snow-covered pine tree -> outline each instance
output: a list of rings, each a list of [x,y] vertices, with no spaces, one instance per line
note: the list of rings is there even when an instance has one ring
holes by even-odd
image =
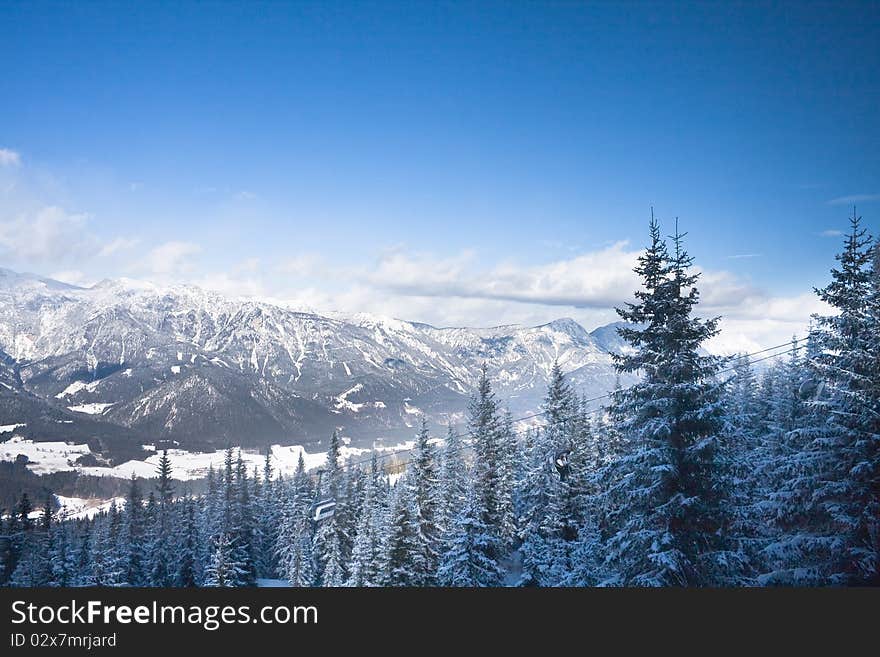
[[[53,587],[66,587],[71,585],[75,578],[75,564],[71,547],[73,528],[73,522],[64,522],[62,517],[52,529],[52,542],[49,555],[50,571],[50,577],[47,585]],[[120,557],[122,568],[126,565],[126,553],[124,549],[124,543],[120,543]]]
[[[273,470],[271,460],[271,448],[267,447],[264,461],[258,508],[257,529],[257,538],[258,572],[260,576],[268,578],[276,577],[277,571],[277,560],[275,554],[275,546],[277,542],[280,516],[279,500],[280,494],[277,483],[273,481]]]
[[[410,473],[414,490],[417,519],[417,537],[419,556],[413,586],[432,586],[436,584],[436,577],[439,559],[440,533],[438,522],[440,511],[439,485],[435,450],[429,442],[429,434],[427,422],[424,418],[416,440],[415,451]]]
[[[223,488],[220,481],[221,477],[216,474],[213,465],[209,464],[206,480],[206,491],[198,507],[197,519],[198,525],[198,534],[200,538],[198,555],[200,564],[207,564],[209,560],[215,541],[222,529],[223,511]]]
[[[331,437],[323,473],[319,498],[335,500],[336,506],[333,515],[321,522],[315,533],[314,546],[314,553],[321,578],[320,582],[322,586],[342,586],[347,578],[345,550],[346,537],[344,533],[345,501],[341,496],[344,490],[343,471],[340,461],[340,447],[338,434],[334,431]]]
[[[148,540],[148,551],[150,568],[150,581],[153,586],[165,587],[173,585],[174,575],[172,565],[172,524],[173,484],[171,478],[172,469],[167,450],[163,450],[156,469],[157,477],[156,491],[157,497],[155,523],[151,528],[151,535]]]
[[[134,474],[132,476],[126,500],[123,528],[123,536],[121,543],[124,554],[124,560],[125,582],[130,586],[144,586],[148,583],[145,570],[146,565],[145,526],[145,518],[142,494]]]
[[[256,569],[255,528],[254,510],[251,502],[250,487],[245,466],[239,449],[236,465],[235,474],[236,490],[237,494],[234,505],[234,524],[231,529],[230,534],[233,544],[236,558],[242,569],[242,582],[244,586],[252,586],[256,584],[257,573]]]
[[[832,522],[831,531],[835,537],[827,575],[829,582],[842,585],[877,581],[880,558],[880,431],[880,403],[878,379],[877,339],[876,296],[876,273],[870,265],[877,252],[854,209],[843,252],[837,256],[839,267],[831,270],[832,281],[824,288],[816,290],[819,297],[837,311],[835,315],[817,317],[819,352],[811,363],[825,384],[827,396],[821,403],[832,422],[831,432],[812,444],[818,487],[814,492],[814,499],[829,516]]]
[[[175,587],[196,587],[201,580],[199,555],[200,545],[199,527],[196,518],[196,500],[188,495],[179,505],[181,517],[178,522],[176,542],[177,546],[176,558]]]
[[[211,559],[207,566],[205,574],[205,586],[212,587],[237,587],[244,586],[248,576],[246,568],[236,557],[236,550],[233,539],[224,531],[218,536],[212,551]]]
[[[358,515],[357,529],[349,569],[349,575],[346,585],[354,587],[368,587],[379,586],[381,579],[381,541],[379,529],[381,516],[377,494],[379,470],[376,453],[373,449],[371,460],[370,471],[365,479],[363,498]]]
[[[279,573],[290,582],[291,586],[313,586],[316,582],[316,566],[313,554],[313,538],[312,524],[308,516],[308,511],[313,495],[308,475],[305,470],[304,459],[301,451],[294,476],[287,488],[281,513],[281,518],[275,550],[278,562]]]
[[[48,503],[48,509],[44,507],[43,514],[39,523],[32,523],[27,516],[31,511],[29,499],[25,493],[19,506],[19,526],[21,533],[19,539],[19,558],[10,579],[9,585],[19,587],[31,587],[44,586],[48,584],[51,576],[49,557],[51,552],[51,503]]]
[[[733,359],[733,376],[726,381],[723,396],[724,412],[723,421],[723,434],[724,448],[729,460],[729,466],[726,470],[728,495],[726,501],[731,524],[731,533],[739,538],[743,552],[747,557],[748,569],[752,575],[760,559],[759,554],[763,544],[761,533],[765,533],[763,521],[756,519],[756,500],[766,492],[760,472],[763,468],[756,456],[764,444],[764,433],[758,383],[748,355],[740,355]]]
[[[485,362],[482,366],[476,393],[470,401],[468,426],[473,445],[474,461],[471,473],[475,495],[486,530],[494,539],[487,542],[498,552],[492,556],[500,559],[503,546],[501,541],[504,530],[503,507],[502,503],[503,451],[500,444],[501,438],[501,424],[499,416],[497,402],[488,377],[487,367]]]
[[[96,520],[92,519],[77,522],[77,531],[74,543],[74,565],[73,570],[74,576],[71,586],[94,586],[93,565],[94,532],[96,527]]]
[[[391,493],[391,502],[385,546],[384,573],[383,585],[388,586],[416,586],[419,581],[419,573],[423,572],[424,568],[418,534],[419,530],[414,486],[410,479],[410,473],[406,472],[398,481]]]
[[[452,532],[453,524],[464,504],[468,485],[467,478],[467,470],[463,454],[464,445],[460,437],[450,424],[448,428],[444,445],[442,449],[442,461],[439,486],[441,502],[440,525],[444,542]]]
[[[543,406],[546,425],[533,442],[528,461],[529,466],[522,484],[521,548],[523,564],[520,586],[553,586],[559,584],[571,568],[568,542],[576,539],[583,515],[580,507],[580,493],[571,476],[562,477],[555,465],[556,455],[564,451],[572,452],[569,457],[573,463],[576,451],[582,451],[584,445],[580,444],[579,401],[565,378],[557,361],[551,370],[549,387]],[[577,463],[582,473],[583,467],[582,458],[578,458]]]
[[[282,573],[292,586],[303,587],[315,586],[316,574],[315,561],[313,555],[313,538],[310,522],[303,512],[292,516],[290,522],[292,527],[285,542],[285,549],[279,556],[279,567]]]
[[[642,278],[643,288],[635,293],[636,301],[617,311],[630,326],[617,329],[632,351],[613,357],[619,373],[641,373],[641,381],[613,395],[613,413],[620,423],[626,442],[626,454],[616,463],[627,475],[619,477],[611,519],[614,526],[606,548],[621,583],[632,585],[719,585],[737,577],[736,555],[728,552],[722,540],[728,524],[722,508],[718,452],[721,429],[720,384],[714,379],[720,365],[716,357],[700,355],[700,346],[717,332],[717,319],[702,320],[692,316],[700,296],[696,287],[699,274],[689,272],[692,261],[682,247],[682,236],[676,230],[674,255],[670,256],[653,216],[650,225],[650,242],[634,271]]]
[[[500,419],[499,432],[499,469],[500,473],[498,497],[499,517],[500,522],[499,531],[503,551],[507,552],[517,544],[518,540],[517,486],[521,479],[522,461],[523,456],[514,426],[513,416],[509,409],[505,409]]]
[[[787,360],[773,365],[764,378],[762,393],[767,396],[761,400],[762,418],[757,424],[757,444],[745,455],[751,467],[750,478],[742,488],[750,498],[750,513],[745,531],[751,564],[756,572],[755,581],[761,585],[815,585],[823,583],[829,557],[828,518],[821,508],[812,502],[813,491],[817,484],[813,445],[823,442],[822,434],[826,433],[827,420],[809,400],[804,391],[818,391],[809,369],[805,369],[798,349]]]
[[[90,551],[91,555],[91,576],[90,583],[97,586],[118,586],[123,583],[123,565],[119,557],[118,549],[112,529],[117,513],[114,504],[108,514],[99,516],[94,519],[94,526],[91,535]]]
[[[439,582],[444,586],[463,587],[491,587],[500,586],[503,582],[504,574],[495,556],[499,551],[497,543],[499,538],[484,524],[482,505],[474,488],[469,486],[462,508],[455,520],[447,550],[442,557],[438,575]]]

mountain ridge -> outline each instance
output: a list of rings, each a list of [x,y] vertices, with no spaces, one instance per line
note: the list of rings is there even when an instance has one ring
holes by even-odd
[[[481,365],[485,361],[500,401],[516,413],[537,410],[544,393],[550,368],[557,360],[574,385],[588,397],[610,391],[616,379],[609,350],[610,334],[601,327],[590,333],[572,318],[561,318],[536,326],[442,327],[363,313],[313,313],[252,299],[235,299],[191,285],[164,285],[126,279],[108,279],[90,287],[71,286],[39,276],[0,270],[0,348],[13,362],[25,392],[50,408],[77,416],[154,441],[168,440],[193,448],[215,448],[231,442],[246,444],[317,444],[335,428],[358,443],[408,436],[423,416],[434,426],[461,423]],[[27,418],[14,417],[0,398],[0,424],[27,423]]]

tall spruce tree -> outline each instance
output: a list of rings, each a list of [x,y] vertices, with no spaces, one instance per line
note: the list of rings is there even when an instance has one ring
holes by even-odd
[[[850,584],[877,581],[880,558],[880,459],[880,401],[878,380],[877,339],[876,296],[876,274],[871,265],[876,253],[871,239],[854,210],[843,252],[837,256],[839,267],[831,270],[832,281],[825,287],[816,291],[822,300],[838,311],[835,315],[817,317],[819,350],[812,363],[829,393],[821,403],[831,422],[830,432],[811,444],[817,483],[814,499],[828,515],[831,522],[830,531],[837,538],[831,545],[832,554],[827,573],[828,582],[840,584]]]
[[[417,539],[420,555],[414,584],[418,586],[432,586],[436,584],[436,577],[439,558],[440,531],[438,525],[438,519],[441,508],[438,486],[437,466],[434,447],[430,444],[427,421],[423,419],[416,441],[415,454],[411,468],[417,517]]]
[[[492,557],[497,558],[501,557],[504,528],[502,494],[504,468],[501,441],[501,425],[496,398],[489,381],[487,367],[484,362],[481,369],[476,393],[471,400],[469,406],[469,431],[472,438],[474,461],[472,469],[473,487],[482,521],[486,529],[494,538],[487,543],[497,552]]]
[[[674,252],[671,256],[652,216],[649,245],[634,270],[642,278],[643,288],[635,293],[636,301],[617,311],[629,325],[617,330],[632,350],[614,357],[618,372],[643,376],[639,382],[614,394],[612,410],[626,438],[625,454],[616,464],[626,472],[614,497],[613,532],[605,546],[621,583],[633,585],[719,585],[736,576],[736,556],[727,552],[722,540],[728,525],[722,506],[718,455],[721,420],[720,385],[715,379],[720,361],[699,352],[702,344],[717,333],[717,319],[702,320],[692,316],[699,299],[696,283],[699,275],[689,272],[692,261],[684,250],[680,233],[673,236]]]
[[[379,471],[376,450],[372,451],[370,470],[365,481],[363,498],[358,516],[357,528],[349,570],[348,586],[357,587],[369,587],[378,586],[381,582],[380,562],[381,550],[381,540],[379,530],[381,514],[377,492]]]
[[[495,555],[499,552],[497,536],[488,528],[483,520],[482,504],[475,490],[471,487],[467,492],[465,501],[454,523],[447,549],[442,558],[438,574],[438,579],[442,585],[456,587],[493,587],[502,585],[504,575]]]
[[[398,481],[393,491],[385,541],[384,585],[389,586],[417,586],[420,581],[420,573],[424,572],[423,557],[419,540],[419,528],[415,498],[415,488],[410,480],[409,473],[405,473]]]

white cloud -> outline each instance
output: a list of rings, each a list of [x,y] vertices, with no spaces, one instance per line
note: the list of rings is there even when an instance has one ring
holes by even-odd
[[[19,260],[38,263],[65,260],[78,256],[84,256],[90,250],[92,238],[83,231],[88,218],[86,214],[71,214],[56,206],[48,206],[31,213],[26,213],[7,221],[0,221],[0,251],[5,253]]]
[[[812,314],[828,315],[833,314],[833,310],[813,293],[806,292],[799,295],[789,297],[755,296],[744,298],[740,303],[728,308],[722,313],[721,333],[710,341],[709,348],[718,353],[750,352],[787,342],[794,334],[802,339],[806,337],[809,325],[809,319]]]
[[[21,162],[21,157],[19,153],[13,150],[6,148],[0,148],[0,166],[19,166]]]
[[[49,275],[49,278],[80,287],[89,287],[95,284],[97,281],[89,277],[80,270],[66,270],[55,272]]]
[[[382,257],[374,270],[366,274],[366,279],[373,285],[403,295],[434,297],[455,297],[507,301],[579,308],[606,308],[629,298],[638,283],[632,269],[640,252],[627,250],[625,242],[618,242],[604,249],[543,265],[520,267],[511,263],[501,264],[488,271],[481,271],[475,267],[478,258],[474,252],[464,252],[452,258],[436,259],[425,256],[411,256],[398,249]]]
[[[303,254],[284,260],[276,269],[278,273],[284,274],[297,277],[306,277],[316,272],[320,265],[320,258],[314,254]]]
[[[259,271],[261,262],[259,258],[255,257],[250,257],[238,263],[233,269],[233,273],[253,273]]]
[[[257,277],[245,276],[223,273],[212,273],[193,280],[192,283],[200,287],[214,291],[231,298],[258,298],[266,296],[266,290],[261,279]]]
[[[131,238],[118,237],[104,244],[99,250],[98,255],[105,257],[113,255],[121,251],[127,250],[132,248],[138,244],[139,240]]]
[[[828,205],[851,205],[859,203],[873,202],[880,201],[880,194],[856,194],[852,195],[844,196],[832,199],[828,201]]]
[[[819,234],[821,237],[825,237],[829,238],[842,236],[843,235],[842,231],[834,229],[829,229],[820,232]]]
[[[135,269],[144,271],[163,278],[174,277],[191,273],[195,268],[194,259],[202,250],[200,246],[192,242],[174,241],[169,241],[158,246],[149,251],[145,257],[135,265]]]

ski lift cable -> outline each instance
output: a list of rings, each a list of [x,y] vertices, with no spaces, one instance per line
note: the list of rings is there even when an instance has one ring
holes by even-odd
[[[544,425],[543,428],[557,424],[591,416],[604,410],[601,406],[575,416],[564,417]],[[415,446],[376,455],[377,461],[412,452],[417,448]],[[796,347],[757,359],[751,362],[756,363],[797,351],[802,347]],[[546,415],[546,410],[511,420],[511,424]],[[355,467],[372,462],[372,456],[367,460],[346,462],[345,467]],[[610,397],[611,393],[584,400],[584,404]],[[511,431],[510,434],[514,436],[524,436],[529,429],[517,431]],[[462,438],[473,437],[473,431],[469,430],[457,435]],[[469,449],[471,445],[464,445],[450,452],[453,453]],[[731,367],[719,371],[715,374],[721,374],[732,371],[736,368]],[[404,460],[399,465],[407,465],[412,460]],[[763,353],[773,348],[769,348],[756,353]],[[739,357],[751,356],[755,354],[747,354]]]
[[[738,360],[767,352],[787,345],[791,348],[784,351],[776,353],[751,361],[752,364],[792,353],[801,350],[800,346],[790,347],[791,341],[771,347],[754,352],[729,358],[728,360]],[[564,417],[544,425],[544,428],[557,424],[591,416],[604,410],[601,406],[575,416]],[[387,459],[402,454],[413,452],[417,448],[415,446],[374,455],[377,461]],[[548,411],[542,411],[510,420],[511,425],[517,423],[546,415]],[[342,466],[350,468],[368,464],[373,460],[373,455],[368,459],[357,461],[350,461]],[[610,392],[606,394],[584,400],[583,403],[589,403],[612,397]],[[461,438],[473,437],[473,431],[469,430],[457,435]],[[529,429],[517,431],[510,431],[512,436],[523,436]],[[717,371],[716,375],[734,371],[736,367],[730,367]],[[464,445],[450,452],[452,453],[469,449],[471,445]],[[406,465],[412,461],[404,460],[399,465]]]

